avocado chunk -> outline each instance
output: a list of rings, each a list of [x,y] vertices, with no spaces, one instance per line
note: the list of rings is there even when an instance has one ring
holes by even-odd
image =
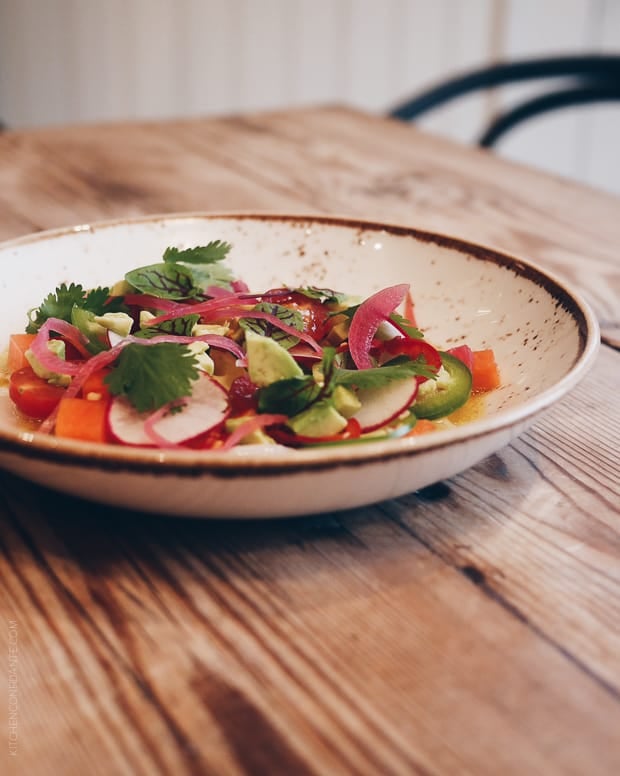
[[[41,378],[46,380],[51,384],[67,387],[70,383],[72,379],[67,375],[55,372],[43,366],[32,351],[33,350],[29,349],[25,352],[25,357],[36,375]],[[65,359],[65,343],[61,340],[49,340],[46,344],[49,351],[61,359]]]
[[[338,385],[334,390],[332,396],[334,405],[338,412],[346,418],[351,418],[361,409],[362,405],[358,397],[354,392],[342,385]]]
[[[130,334],[133,324],[133,320],[131,316],[126,313],[120,312],[110,312],[100,316],[94,316],[93,320],[97,324],[113,332],[122,337],[126,337]]]
[[[272,439],[266,432],[259,428],[253,431],[242,439],[238,444],[266,444],[273,445],[277,443]],[[225,420],[225,428],[228,433],[232,433],[240,426],[249,419],[246,417],[242,416],[240,417],[232,418]]]
[[[316,402],[307,409],[289,419],[287,425],[296,433],[303,436],[315,437],[331,436],[340,432],[347,426],[347,419],[336,409],[331,400],[323,399]]]
[[[259,387],[263,387],[279,380],[304,376],[303,372],[288,351],[274,340],[247,330],[245,335],[249,377],[252,382]]]

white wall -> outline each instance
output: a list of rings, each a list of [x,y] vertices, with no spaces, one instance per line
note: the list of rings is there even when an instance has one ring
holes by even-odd
[[[620,51],[620,0],[0,0],[0,118],[11,128],[73,122],[204,115],[338,101],[381,113],[399,100],[451,74],[501,58],[589,51]],[[620,193],[620,103],[562,111],[534,121],[510,135],[498,148],[498,153]],[[493,110],[528,94],[529,87],[516,87],[491,96],[473,97],[429,115],[421,124],[429,130],[471,142]]]

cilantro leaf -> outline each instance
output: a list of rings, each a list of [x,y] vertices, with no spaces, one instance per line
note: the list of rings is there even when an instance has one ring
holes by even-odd
[[[156,326],[149,326],[142,328],[136,332],[135,336],[142,338],[150,338],[164,334],[171,334],[179,336],[190,336],[194,327],[198,322],[201,317],[197,314],[193,314],[164,321]]]
[[[29,311],[28,316],[29,321],[26,329],[27,333],[36,334],[44,323],[50,318],[58,318],[70,323],[72,319],[72,311],[74,306],[84,309],[99,315],[106,312],[119,311],[118,303],[110,306],[105,304],[109,297],[110,289],[106,287],[99,287],[86,292],[81,284],[63,284],[57,287],[54,293],[50,293],[43,301],[40,306]]]
[[[321,393],[321,387],[309,376],[299,378],[292,378],[280,380],[258,390],[257,395],[259,413],[283,413],[290,417],[297,414],[305,409],[317,399]]]
[[[230,251],[232,246],[227,242],[219,240],[209,242],[206,246],[198,246],[180,251],[177,247],[168,247],[163,254],[163,261],[167,263],[175,263],[182,262],[192,264],[210,264],[224,259]]]
[[[84,290],[82,286],[71,283],[69,287],[64,283],[57,287],[55,292],[50,294],[46,297],[38,308],[31,309],[28,313],[29,322],[25,331],[30,334],[36,334],[42,325],[50,318],[54,317],[70,322],[71,318],[71,312],[74,304],[81,306],[84,298]]]
[[[424,337],[423,333],[416,327],[411,324],[409,320],[395,312],[390,315],[390,320],[398,324],[398,327],[404,331],[409,337],[416,339],[423,339]]]
[[[82,303],[77,305],[92,312],[98,316],[110,311],[106,306],[106,302],[109,298],[110,290],[108,287],[98,287],[87,292]]]
[[[125,278],[131,285],[139,291],[160,298],[174,300],[182,300],[195,297],[200,293],[200,289],[195,285],[193,276],[190,269],[175,263],[159,263],[138,268],[126,273]]]
[[[112,372],[104,379],[113,395],[124,395],[139,412],[153,411],[174,400],[191,395],[193,381],[198,378],[196,359],[187,347],[169,343],[160,343],[151,345],[132,343],[122,349]]]
[[[359,370],[347,369],[336,367],[332,379],[334,385],[341,385],[351,388],[364,389],[380,387],[394,381],[418,375],[433,378],[437,373],[422,360],[414,360],[401,356],[391,360],[387,365],[378,367]]]
[[[239,325],[243,328],[277,341],[282,347],[289,349],[299,342],[299,338],[282,330],[268,320],[248,317],[239,319]],[[257,311],[269,313],[286,324],[302,332],[304,324],[303,316],[298,310],[274,303],[259,303],[253,309]]]

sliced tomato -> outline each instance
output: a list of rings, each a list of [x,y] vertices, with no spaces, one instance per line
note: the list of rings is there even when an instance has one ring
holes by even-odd
[[[301,314],[304,322],[304,332],[309,334],[319,342],[326,334],[330,324],[330,313],[319,299],[313,299],[297,292],[292,292],[287,296],[276,300],[278,303],[296,310]]]
[[[31,418],[42,420],[46,418],[56,407],[65,394],[66,388],[53,385],[36,375],[31,367],[25,367],[14,372],[10,377],[9,390],[9,395],[19,411]]]

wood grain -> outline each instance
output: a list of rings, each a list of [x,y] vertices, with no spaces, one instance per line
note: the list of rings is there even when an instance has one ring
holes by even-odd
[[[620,401],[620,354],[604,346],[592,372],[573,392],[510,446],[467,472],[405,498],[354,511],[306,519],[244,523],[180,520],[123,512],[61,496],[2,472],[0,481],[0,609],[4,615],[3,649],[17,633],[19,710],[17,755],[2,751],[2,772],[21,774],[392,774],[616,774],[620,772]],[[441,230],[522,254],[570,279],[589,297],[602,320],[618,316],[620,292],[620,203],[615,199],[350,110],[331,108],[203,121],[71,128],[0,135],[0,236],[8,238],[34,230],[109,217],[166,211],[248,209],[346,213]]]

